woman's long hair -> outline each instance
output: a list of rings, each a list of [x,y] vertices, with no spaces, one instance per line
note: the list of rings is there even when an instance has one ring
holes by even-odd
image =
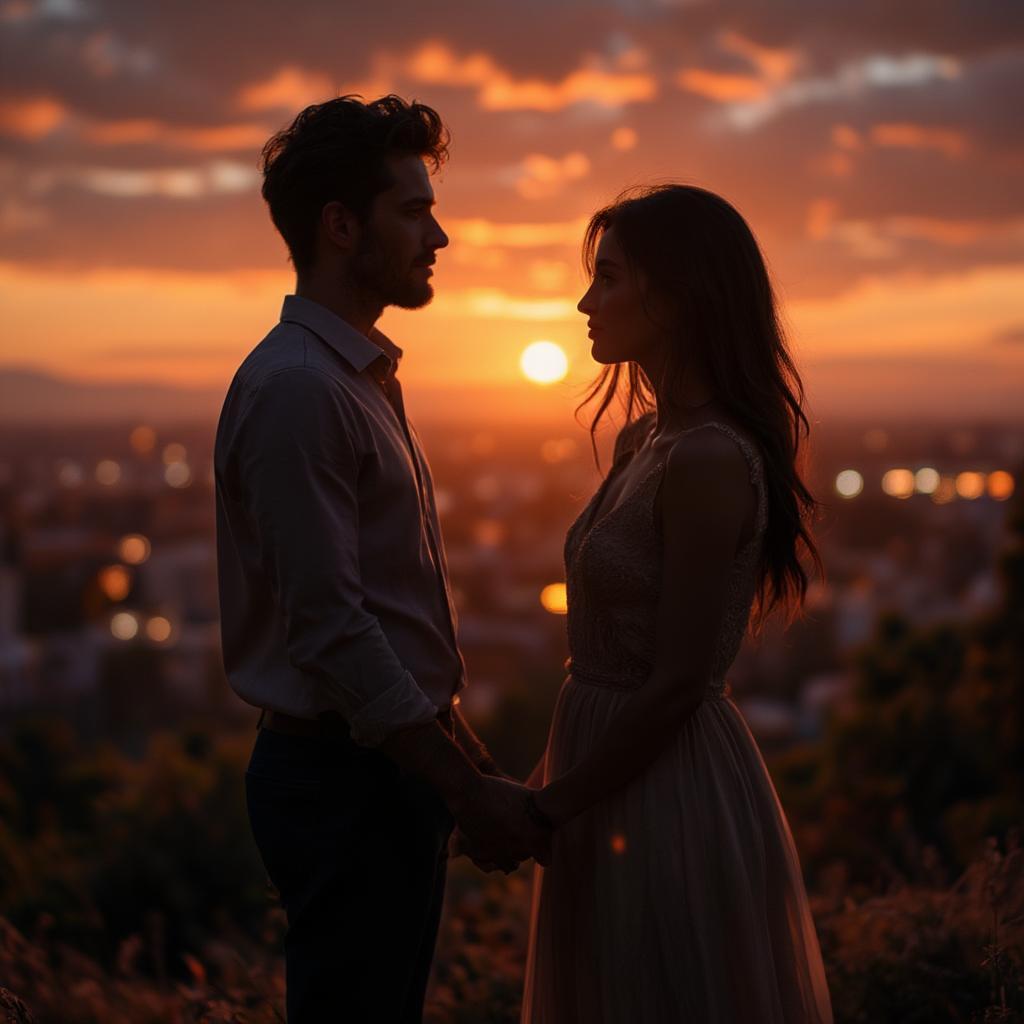
[[[671,183],[628,190],[590,218],[583,244],[583,262],[589,276],[593,276],[597,245],[603,233],[612,227],[631,270],[639,279],[648,316],[667,314],[678,341],[666,360],[664,393],[668,400],[681,392],[691,364],[704,370],[719,405],[757,441],[764,456],[768,517],[755,598],[754,629],[758,632],[773,609],[780,608],[791,622],[807,596],[808,576],[800,560],[801,548],[823,579],[824,569],[809,528],[820,508],[801,478],[801,434],[808,439],[811,426],[803,410],[804,387],[788,348],[765,262],[752,231],[734,207],[714,193],[695,186]],[[656,408],[654,387],[637,363],[605,365],[575,413],[598,401],[590,426],[592,445],[600,420],[616,397],[625,412],[624,430],[641,415]]]

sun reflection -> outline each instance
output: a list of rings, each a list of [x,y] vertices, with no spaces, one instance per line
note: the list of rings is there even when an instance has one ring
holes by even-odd
[[[552,614],[563,615],[567,613],[567,599],[566,586],[563,582],[546,585],[542,590],[540,596],[540,601],[545,610]]]
[[[555,343],[548,341],[538,341],[527,346],[522,353],[520,360],[520,367],[525,377],[535,383],[545,385],[555,383],[565,378],[568,372],[568,359],[563,349]]]

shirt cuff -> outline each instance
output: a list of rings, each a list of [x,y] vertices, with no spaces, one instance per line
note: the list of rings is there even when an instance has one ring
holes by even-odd
[[[410,673],[406,672],[400,680],[381,694],[348,716],[351,737],[358,744],[369,747],[379,746],[390,734],[403,728],[429,723],[437,719],[438,709],[419,688]]]

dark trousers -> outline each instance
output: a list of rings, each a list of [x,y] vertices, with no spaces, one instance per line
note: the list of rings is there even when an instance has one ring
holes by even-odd
[[[287,1020],[291,1024],[420,1024],[443,901],[447,863],[447,843],[455,821],[437,793],[423,781],[404,773],[385,755],[338,736],[293,736],[263,728],[259,731],[246,774],[247,805],[252,832],[271,881],[280,895],[288,920],[285,947]]]

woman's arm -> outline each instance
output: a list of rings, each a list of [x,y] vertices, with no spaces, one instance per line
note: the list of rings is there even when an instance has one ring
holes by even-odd
[[[533,789],[537,789],[543,786],[546,761],[546,751],[541,756],[537,764],[524,784],[528,788]]]
[[[656,759],[700,705],[711,674],[715,645],[726,606],[728,578],[744,525],[755,500],[746,459],[734,441],[718,430],[704,430],[681,437],[669,454],[661,487],[664,552],[661,595],[657,614],[655,666],[650,678],[626,700],[607,732],[580,763],[536,794],[537,807],[558,826],[564,823],[629,782]]]

